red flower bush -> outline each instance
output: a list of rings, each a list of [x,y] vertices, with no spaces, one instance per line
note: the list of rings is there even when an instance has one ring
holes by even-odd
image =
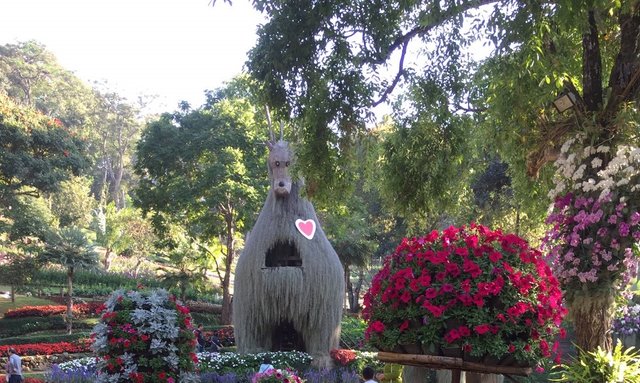
[[[47,305],[43,306],[25,306],[20,308],[9,310],[5,313],[4,318],[10,318],[35,317],[45,317],[65,314],[67,307],[63,305]],[[100,306],[100,303],[88,303],[84,304],[75,304],[72,310],[75,316],[87,316],[94,315]]]
[[[357,357],[355,350],[339,349],[332,349],[330,353],[331,358],[336,361],[339,365],[343,366],[347,366],[355,361]]]
[[[49,355],[67,353],[81,353],[90,352],[90,340],[79,340],[81,341],[69,343],[71,342],[48,343],[27,344],[13,345],[8,345],[0,346],[0,354],[5,355],[9,348],[14,347],[18,355]]]
[[[365,294],[363,315],[369,322],[364,336],[375,347],[388,351],[399,351],[399,345],[405,345],[405,352],[419,348],[420,352],[441,353],[452,348],[454,355],[464,352],[469,359],[477,361],[490,356],[495,362],[511,353],[521,364],[533,365],[543,358],[551,357],[558,349],[557,336],[562,319],[567,311],[561,306],[562,297],[558,282],[538,251],[529,247],[526,241],[516,235],[493,231],[483,226],[473,224],[469,227],[450,227],[442,232],[434,231],[422,237],[403,240],[394,253],[386,258],[383,267],[374,278],[370,290]]]

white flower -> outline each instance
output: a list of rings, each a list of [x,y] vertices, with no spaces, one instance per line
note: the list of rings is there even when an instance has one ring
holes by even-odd
[[[601,167],[602,163],[602,160],[600,158],[596,157],[591,162],[591,167],[595,169]]]

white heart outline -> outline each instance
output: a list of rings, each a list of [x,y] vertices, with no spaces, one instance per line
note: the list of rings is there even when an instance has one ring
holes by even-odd
[[[298,219],[295,221],[295,225],[298,231],[306,238],[310,240],[314,237],[316,229],[316,224],[314,220],[313,219],[301,220],[303,219]],[[312,225],[312,229],[310,234],[307,234],[301,229],[300,224],[308,225],[307,224],[309,223],[313,224]]]

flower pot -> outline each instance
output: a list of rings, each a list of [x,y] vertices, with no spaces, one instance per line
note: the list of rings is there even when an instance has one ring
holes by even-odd
[[[405,354],[422,354],[422,349],[420,345],[417,342],[415,343],[400,344],[399,347],[403,350]]]
[[[509,354],[501,358],[496,357],[492,355],[486,354],[488,355],[485,355],[482,361],[484,364],[493,366],[504,365],[511,365],[509,364],[503,364],[503,360],[506,358],[514,358]]]
[[[421,345],[422,354],[427,355],[432,355],[436,356],[441,355],[440,351],[440,347],[439,347],[434,343],[428,343],[422,342]]]
[[[477,363],[484,362],[482,361],[486,358],[482,356],[474,356],[469,352],[464,352],[462,358],[463,356],[463,360],[467,362]]]
[[[450,357],[454,357],[459,358],[463,356],[463,352],[461,346],[442,346],[441,348],[441,352],[443,356]]]

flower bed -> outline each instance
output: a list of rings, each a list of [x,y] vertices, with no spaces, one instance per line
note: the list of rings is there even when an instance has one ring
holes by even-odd
[[[561,305],[562,298],[558,283],[539,251],[530,248],[523,239],[515,235],[491,230],[483,226],[473,224],[469,227],[450,227],[442,232],[434,231],[422,237],[403,240],[394,253],[386,258],[383,267],[373,280],[370,290],[365,294],[363,315],[369,322],[364,336],[374,346],[385,351],[411,353],[427,353],[459,357],[491,364],[508,363],[510,358],[522,365],[534,365],[542,358],[548,358],[557,353],[559,345],[556,338],[565,310]]]
[[[37,317],[45,317],[57,315],[62,315],[66,313],[67,307],[63,305],[47,305],[43,306],[25,306],[20,308],[9,310],[5,313],[4,318],[10,318]],[[83,316],[96,315],[98,308],[103,304],[94,302],[95,303],[75,304],[74,305],[72,310],[74,315],[79,316]]]
[[[296,375],[295,371],[288,369],[272,369],[265,372],[255,374],[252,378],[251,383],[303,383],[303,381]]]
[[[87,339],[76,342],[41,343],[33,344],[28,344],[10,345],[0,346],[0,354],[5,355],[9,348],[13,347],[19,355],[49,355],[67,353],[81,353],[90,351],[90,343]]]

